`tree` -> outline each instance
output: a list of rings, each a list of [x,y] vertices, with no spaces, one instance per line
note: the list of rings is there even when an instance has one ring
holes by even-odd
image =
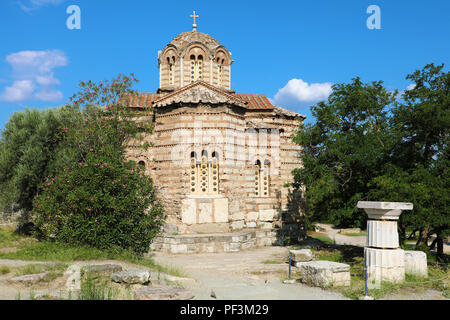
[[[14,113],[2,132],[2,137],[0,141],[0,207],[4,208],[16,204],[27,213],[32,209],[32,201],[38,190],[38,186],[45,178],[55,170],[54,163],[58,156],[58,146],[64,138],[61,129],[66,121],[79,111],[75,107],[65,106],[55,109],[48,109],[43,111],[26,109],[25,111]]]
[[[392,131],[395,137],[395,143],[392,152],[388,155],[390,164],[385,174],[374,179],[374,188],[371,196],[400,201],[413,202],[414,208],[412,212],[401,216],[402,233],[404,238],[405,226],[409,226],[420,231],[415,247],[420,248],[427,245],[431,235],[436,234],[439,254],[443,254],[443,239],[450,234],[450,198],[449,155],[450,123],[450,72],[443,72],[443,65],[437,66],[430,64],[405,77],[414,82],[414,87],[403,94],[403,102],[398,102],[392,111]]]
[[[373,177],[380,174],[386,160],[385,155],[392,146],[392,138],[389,133],[387,112],[395,100],[396,92],[388,92],[382,85],[382,81],[363,84],[359,78],[354,78],[351,84],[338,84],[333,86],[333,91],[326,102],[321,102],[312,107],[312,113],[317,120],[314,124],[301,125],[295,137],[294,141],[303,147],[303,167],[295,169],[293,173],[296,187],[305,186],[306,190],[304,194],[307,216],[308,220],[327,220],[341,226],[349,226],[362,227],[365,222],[365,216],[358,211],[356,204],[359,200],[366,200],[370,182]]]
[[[365,85],[356,77],[350,85],[340,84],[333,86],[333,91],[327,102],[321,102],[311,110],[317,120],[316,124],[301,125],[294,141],[304,147],[303,167],[294,170],[294,185],[299,188],[303,185],[306,189],[304,194],[307,216],[315,220],[325,219],[342,226],[363,226],[365,216],[355,208],[358,200],[413,202],[414,210],[400,215],[399,225],[401,240],[406,239],[406,228],[420,230],[416,248],[423,248],[434,233],[437,237],[433,244],[437,244],[439,254],[443,253],[443,239],[450,234],[450,216],[449,212],[450,196],[449,161],[450,99],[450,72],[443,72],[443,67],[430,64],[405,77],[414,82],[414,87],[402,93],[402,100],[397,101],[397,92],[387,92],[380,81]]]
[[[73,127],[63,129],[65,133],[64,148],[73,157],[72,162],[61,167],[54,176],[49,176],[41,186],[41,193],[35,198],[33,211],[34,221],[37,227],[36,235],[42,238],[52,238],[60,241],[79,244],[86,244],[103,249],[117,247],[133,250],[137,255],[147,251],[151,240],[162,226],[164,215],[161,204],[157,201],[152,180],[141,171],[134,162],[128,162],[125,157],[126,145],[132,143],[137,147],[148,147],[142,140],[142,133],[151,131],[151,123],[136,123],[133,112],[127,106],[127,97],[135,93],[130,89],[136,78],[120,76],[111,82],[107,81],[97,84],[90,82],[80,82],[80,92],[71,98],[74,104],[82,110],[82,117],[75,118]]]

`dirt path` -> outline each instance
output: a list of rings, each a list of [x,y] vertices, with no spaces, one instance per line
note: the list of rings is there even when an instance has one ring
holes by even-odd
[[[280,299],[287,300],[346,300],[344,296],[338,293],[304,285],[299,283],[291,284],[285,284],[280,280],[288,278],[288,263],[275,264],[274,261],[285,261],[288,256],[288,248],[274,246],[258,248],[232,253],[208,253],[184,255],[177,255],[161,253],[155,253],[153,257],[158,263],[175,266],[186,272],[188,277],[195,278],[195,282],[185,284],[186,288],[192,291],[195,295],[195,299],[214,299],[211,295],[212,290],[215,294],[217,299],[244,300],[254,299],[263,300],[276,300]]]

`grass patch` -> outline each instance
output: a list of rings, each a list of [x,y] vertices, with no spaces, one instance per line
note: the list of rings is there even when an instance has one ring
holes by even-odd
[[[14,233],[14,229],[10,228],[2,227],[0,227],[0,244],[2,244],[20,239],[21,237],[18,235]]]
[[[12,229],[0,229],[0,247],[8,247],[15,246],[18,250],[14,252],[0,252],[0,259],[9,259],[33,261],[56,261],[66,263],[77,261],[102,260],[110,259],[128,262],[144,266],[156,271],[180,277],[187,277],[180,269],[173,267],[160,265],[156,263],[150,257],[138,256],[130,251],[115,248],[108,251],[86,246],[75,246],[63,243],[46,241],[38,242],[36,239],[17,235]]]
[[[10,273],[11,271],[9,267],[7,266],[0,266],[0,275],[4,275]]]
[[[333,244],[334,242],[333,240],[326,236],[322,235],[311,235],[310,237],[321,241],[328,244]]]
[[[368,234],[365,232],[359,232],[355,233],[342,233],[342,235],[347,236],[355,236],[353,237],[361,236],[365,236]]]
[[[282,264],[283,262],[275,260],[267,259],[269,260],[265,260],[264,259],[263,264]]]
[[[47,272],[46,276],[39,282],[50,282],[63,275],[64,271],[67,269],[68,265],[63,263],[53,263],[51,264],[31,264],[19,267],[14,268],[14,275],[19,276],[33,274],[37,274]]]
[[[111,285],[109,278],[101,276],[96,273],[88,272],[83,275],[81,282],[80,293],[78,296],[78,300],[116,300],[119,294],[119,290]]]

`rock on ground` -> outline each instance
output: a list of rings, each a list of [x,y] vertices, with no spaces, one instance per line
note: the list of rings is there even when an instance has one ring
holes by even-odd
[[[181,287],[173,286],[155,286],[151,287],[137,288],[134,293],[136,300],[189,300],[194,298],[194,294],[191,292]]]
[[[120,265],[108,264],[100,264],[98,265],[90,265],[83,267],[82,271],[89,272],[109,273],[116,273],[122,271],[122,267]]]
[[[24,275],[12,278],[9,280],[12,282],[19,283],[17,282],[24,283],[28,283],[33,284],[39,282],[49,273],[45,272],[44,273]]]
[[[135,269],[131,269],[129,270],[123,271],[112,274],[111,277],[112,281],[119,283],[134,284],[148,284],[150,281],[150,272],[146,270]]]

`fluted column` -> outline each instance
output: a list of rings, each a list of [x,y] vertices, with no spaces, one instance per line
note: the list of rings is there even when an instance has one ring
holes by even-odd
[[[380,288],[381,281],[396,282],[400,282],[404,281],[405,273],[404,250],[399,249],[399,240],[397,228],[397,222],[402,210],[412,210],[414,204],[410,203],[390,202],[381,202],[359,201],[356,207],[364,209],[368,216],[367,227],[367,246],[364,251],[366,264],[369,288]]]

